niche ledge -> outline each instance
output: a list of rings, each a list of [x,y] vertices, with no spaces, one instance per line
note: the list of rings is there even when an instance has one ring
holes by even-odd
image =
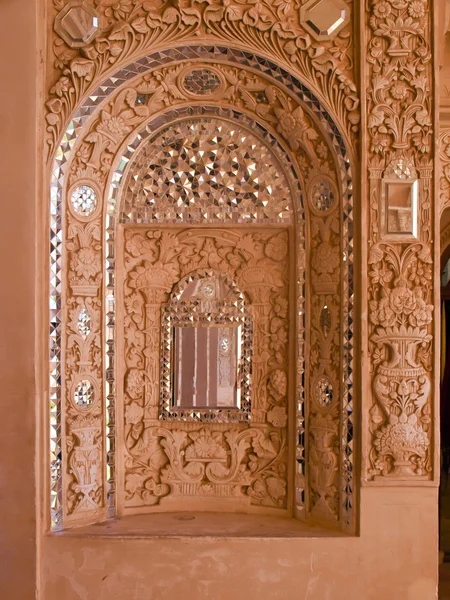
[[[191,512],[174,512],[128,516],[111,519],[101,523],[83,526],[52,533],[55,536],[81,537],[124,538],[239,538],[311,538],[334,537],[349,537],[350,534],[304,523],[292,518],[263,515],[255,515],[231,513]]]

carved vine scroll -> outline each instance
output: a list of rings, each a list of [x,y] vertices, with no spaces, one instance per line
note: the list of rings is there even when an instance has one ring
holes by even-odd
[[[433,171],[432,76],[430,17],[430,2],[410,0],[378,0],[367,4],[368,59],[370,80],[368,100],[370,203],[369,262],[369,342],[372,372],[373,405],[370,411],[371,441],[368,470],[368,479],[387,482],[404,479],[412,481],[426,480],[432,478],[432,416],[433,271],[432,194]],[[401,166],[408,163],[419,172],[418,193],[417,234],[405,238],[388,236],[381,226],[383,213],[390,198],[382,178],[390,164],[396,165],[399,180],[405,177]]]
[[[128,227],[125,231],[125,274],[124,289],[125,316],[123,322],[124,355],[125,445],[125,509],[157,504],[167,497],[181,508],[186,505],[182,497],[246,500],[253,504],[286,509],[287,497],[288,290],[289,286],[288,240],[286,229],[259,229],[254,233],[246,229],[145,230]],[[249,297],[254,329],[252,388],[252,425],[163,421],[158,420],[161,370],[161,311],[170,291],[181,278],[204,269],[214,269],[226,275]]]
[[[440,215],[445,209],[450,207],[450,128],[445,128],[440,131],[438,143],[439,153],[440,178],[439,187]],[[443,249],[441,243],[441,252]]]
[[[355,139],[359,121],[359,102],[355,81],[351,26],[347,26],[330,41],[315,41],[301,25],[299,5],[292,3],[266,0],[257,3],[244,1],[215,0],[206,2],[191,0],[176,2],[165,0],[150,2],[120,0],[114,4],[105,0],[95,0],[94,5],[101,18],[102,31],[93,41],[80,48],[70,47],[63,38],[54,34],[51,81],[47,104],[48,143],[51,152],[59,139],[68,119],[88,91],[93,89],[113,64],[118,68],[160,47],[174,46],[178,42],[184,45],[198,44],[199,40],[209,43],[219,43],[269,54],[286,68],[296,72],[315,89],[321,97],[326,98],[344,130]],[[54,0],[54,18],[67,3],[62,0]],[[353,3],[347,2],[349,11]]]

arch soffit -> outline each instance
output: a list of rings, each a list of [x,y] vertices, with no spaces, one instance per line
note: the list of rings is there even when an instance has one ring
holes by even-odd
[[[61,181],[66,173],[66,164],[70,159],[69,155],[80,142],[84,133],[87,145],[98,144],[100,135],[95,130],[95,123],[102,111],[106,119],[114,121],[126,114],[128,121],[122,134],[118,132],[103,142],[115,150],[106,165],[97,165],[97,174],[91,169],[90,177],[101,180],[115,157],[120,156],[120,148],[126,148],[147,121],[166,111],[168,107],[200,105],[206,101],[210,104],[233,107],[237,104],[241,113],[246,113],[273,135],[284,149],[297,163],[297,176],[301,181],[304,161],[298,151],[314,162],[313,166],[316,172],[335,170],[342,193],[346,193],[350,182],[352,159],[347,145],[331,117],[322,107],[311,91],[285,71],[273,63],[261,69],[257,55],[253,57],[252,66],[240,64],[235,52],[225,61],[218,63],[212,60],[207,48],[202,57],[198,47],[195,49],[196,57],[193,62],[188,58],[177,58],[173,63],[159,53],[145,59],[145,65],[134,63],[107,80],[94,91],[74,115],[56,154],[54,176]],[[200,62],[221,69],[230,98],[209,96],[199,100],[182,93],[177,80],[177,71],[185,69],[191,62],[194,69]],[[160,85],[153,86],[148,106],[129,106],[138,96],[151,89],[150,79],[160,79]],[[263,94],[267,91],[269,98],[261,105],[251,94]],[[79,165],[72,165],[73,177],[79,178]],[[82,151],[74,162],[83,163]],[[236,103],[230,95],[242,95]],[[116,102],[109,115],[107,109]],[[100,123],[100,127],[107,128],[108,123]],[[247,78],[247,82],[240,81],[238,77]],[[72,176],[68,173],[69,185]],[[90,152],[87,146],[83,152]],[[174,97],[168,88],[175,92]],[[161,67],[162,62],[168,63]]]

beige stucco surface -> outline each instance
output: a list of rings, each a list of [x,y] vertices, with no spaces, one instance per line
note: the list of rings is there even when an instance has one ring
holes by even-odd
[[[44,600],[123,600],[192,600],[289,599],[296,600],[369,600],[383,598],[387,600],[431,600],[437,598],[437,498],[435,489],[364,488],[362,495],[361,537],[300,537],[296,538],[228,537],[217,532],[211,537],[189,537],[189,522],[174,521],[166,536],[158,529],[158,537],[147,537],[151,528],[144,517],[134,523],[132,536],[121,536],[119,526],[115,538],[100,526],[90,528],[90,534],[77,532],[44,538]],[[173,537],[177,526],[180,537]],[[215,525],[209,524],[211,534]]]

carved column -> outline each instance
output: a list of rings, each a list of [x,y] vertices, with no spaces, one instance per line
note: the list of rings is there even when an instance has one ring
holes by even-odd
[[[434,220],[433,177],[434,171],[433,78],[430,1],[392,2],[378,1],[366,3],[367,99],[368,128],[367,151],[367,167],[369,178],[369,230],[368,279],[370,376],[372,400],[370,410],[366,473],[364,478],[371,482],[396,485],[402,480],[414,484],[432,479],[434,455],[433,441],[433,384],[435,327],[433,253]]]

